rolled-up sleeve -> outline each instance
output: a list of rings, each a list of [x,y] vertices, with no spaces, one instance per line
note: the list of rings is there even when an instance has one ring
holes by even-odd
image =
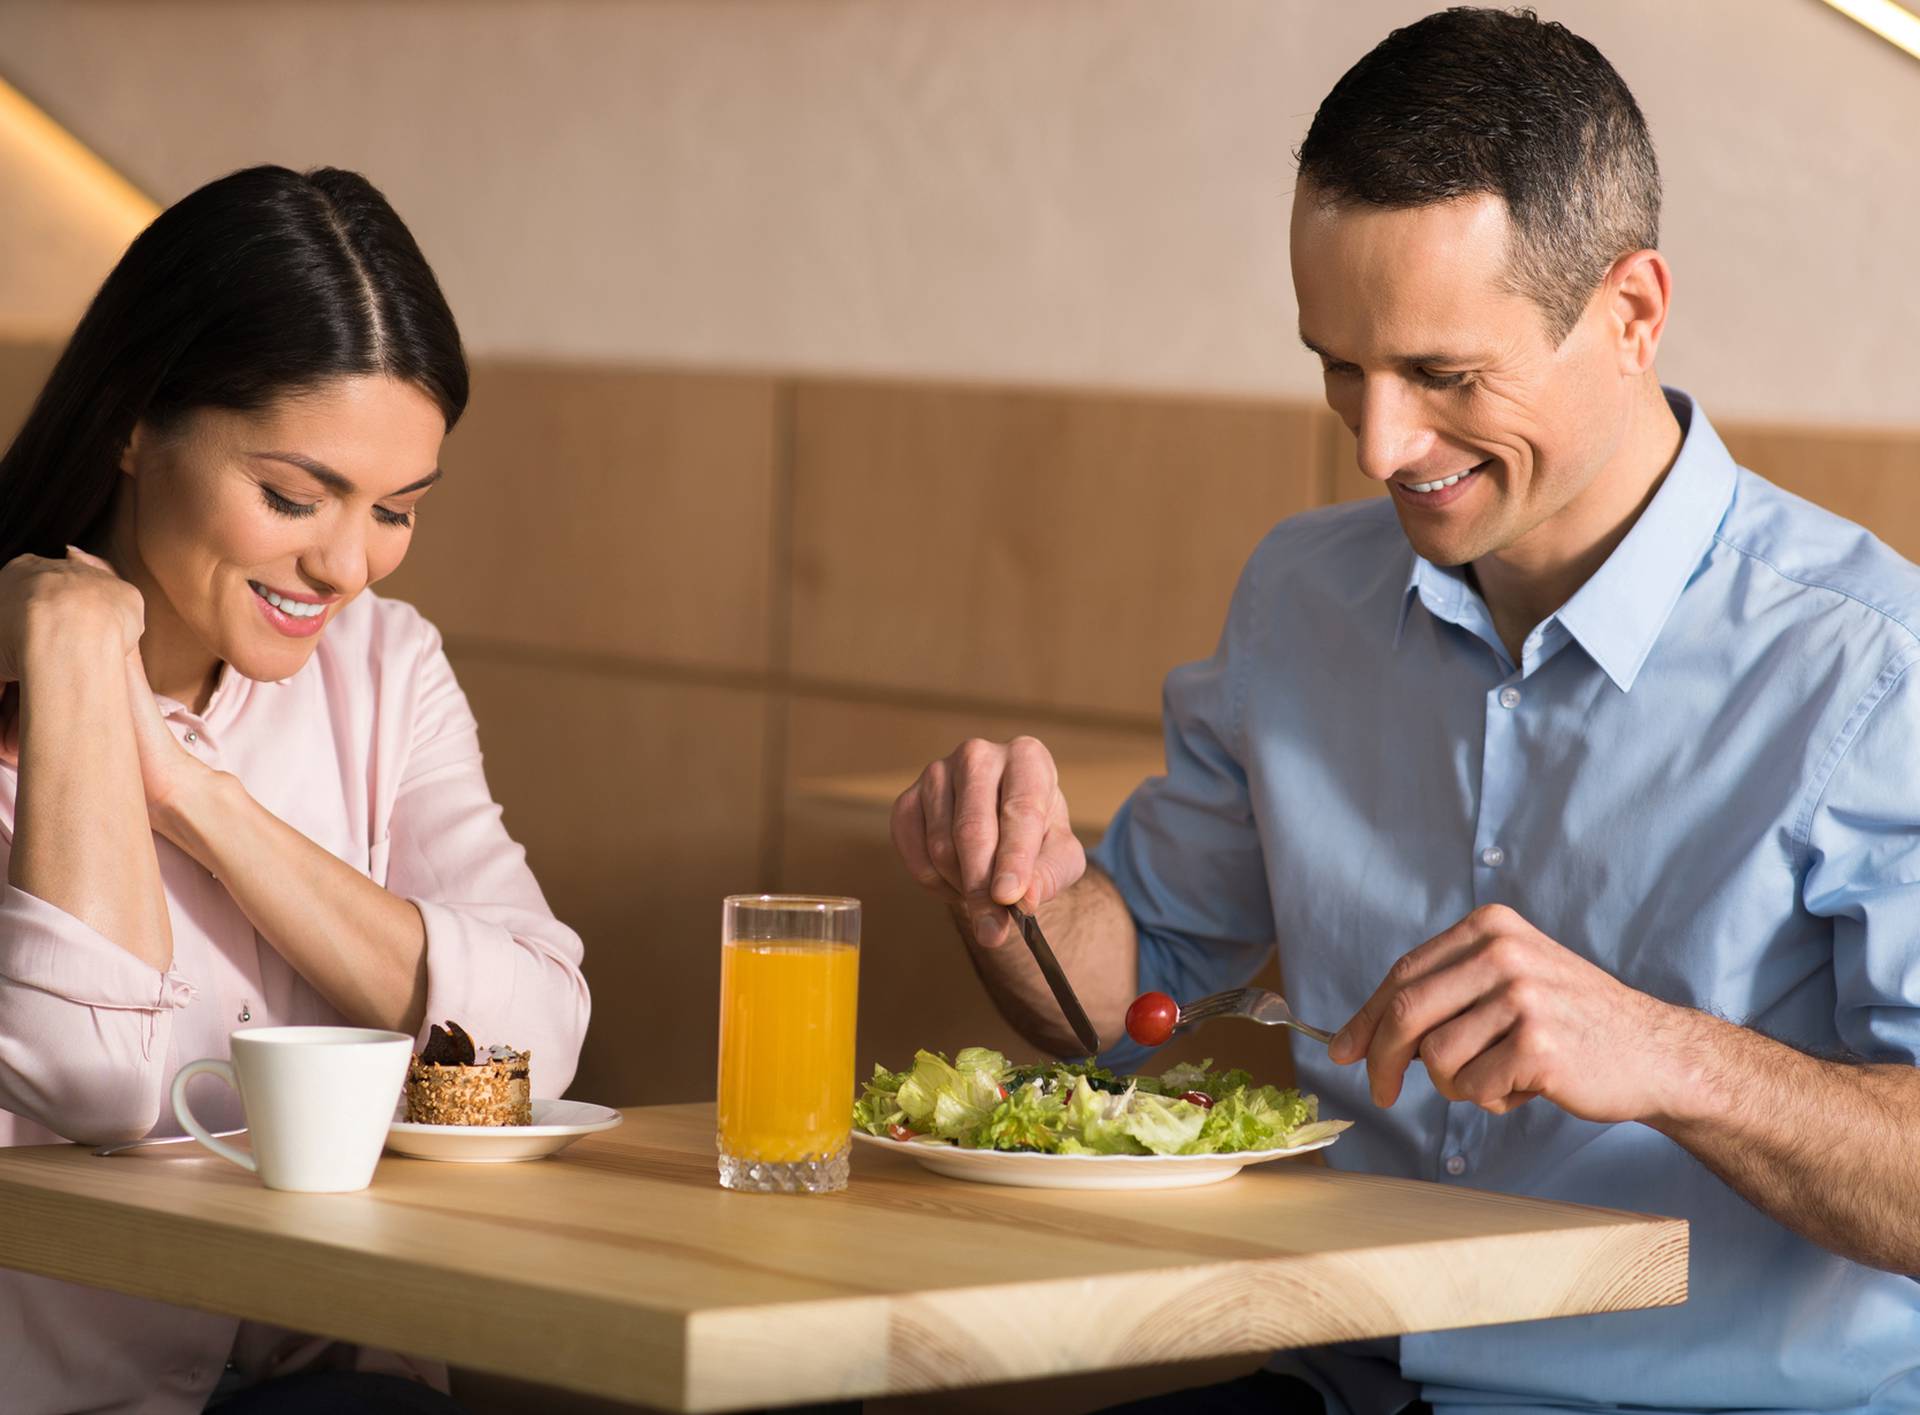
[[[589,1016],[589,994],[580,966],[584,950],[578,935],[554,917],[527,863],[525,852],[508,834],[485,779],[476,723],[435,635],[419,671],[410,750],[391,815],[384,885],[417,906],[427,932],[427,1024],[452,1018],[483,1044],[504,1044],[532,1052],[531,1085],[536,1096],[558,1097],[573,1079]]]
[[[1844,1044],[1868,1061],[1920,1064],[1920,659],[1891,666],[1856,710],[1831,755],[1837,758],[1809,818],[1803,900],[1810,913],[1833,919],[1836,1028]]]
[[[71,1139],[92,1144],[141,1137],[154,1127],[162,1103],[173,1015],[195,998],[195,988],[176,972],[161,973],[66,911],[9,884],[0,886],[0,1106]],[[0,878],[10,862],[10,841],[0,844]]]
[[[1188,1000],[1248,981],[1274,947],[1274,924],[1261,845],[1244,766],[1242,645],[1248,615],[1257,592],[1256,560],[1242,577],[1216,653],[1210,659],[1176,668],[1167,678],[1162,696],[1167,772],[1142,784],[1122,806],[1094,854],[1094,863],[1112,878],[1131,914],[1139,937],[1139,987]],[[1109,1064],[1130,1070],[1144,1058],[1144,1050],[1124,1042],[1105,1057]]]

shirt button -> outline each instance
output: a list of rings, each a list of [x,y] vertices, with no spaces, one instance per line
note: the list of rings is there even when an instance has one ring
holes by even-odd
[[[1446,1157],[1444,1167],[1448,1175],[1456,1177],[1463,1175],[1467,1167],[1467,1160],[1460,1154],[1453,1154]]]
[[[185,741],[189,744],[196,743],[198,739],[197,732],[190,730],[185,733]]]
[[[1518,706],[1522,698],[1522,693],[1516,688],[1510,686],[1502,689],[1498,696],[1498,701],[1503,708],[1512,709]]]
[[[1481,863],[1490,868],[1498,868],[1504,863],[1506,856],[1504,850],[1496,845],[1484,848],[1480,855]]]

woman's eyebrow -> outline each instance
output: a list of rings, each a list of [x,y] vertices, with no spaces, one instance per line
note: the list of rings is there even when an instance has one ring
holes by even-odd
[[[250,454],[255,458],[278,461],[297,467],[307,472],[331,491],[343,495],[353,495],[359,490],[351,480],[323,464],[300,453],[287,451],[260,451]],[[432,472],[414,482],[386,495],[391,496],[404,495],[430,486],[442,478],[442,469],[436,467]]]

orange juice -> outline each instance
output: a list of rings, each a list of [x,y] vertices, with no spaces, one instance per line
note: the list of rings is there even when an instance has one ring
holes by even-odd
[[[834,1155],[847,1147],[851,1125],[858,949],[848,943],[742,940],[723,944],[718,1099],[719,1141],[724,1154],[753,1161],[790,1162]]]

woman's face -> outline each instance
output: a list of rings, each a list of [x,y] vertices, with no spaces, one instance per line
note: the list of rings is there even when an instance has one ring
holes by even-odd
[[[410,543],[417,506],[436,477],[445,421],[435,402],[416,385],[371,375],[337,378],[252,413],[198,408],[159,434],[142,423],[122,459],[123,481],[114,517],[113,556],[119,569],[145,594],[147,633],[142,649],[157,689],[175,693],[174,678],[207,672],[207,654],[258,681],[287,679],[306,663],[330,619],[354,596],[398,567]]]

